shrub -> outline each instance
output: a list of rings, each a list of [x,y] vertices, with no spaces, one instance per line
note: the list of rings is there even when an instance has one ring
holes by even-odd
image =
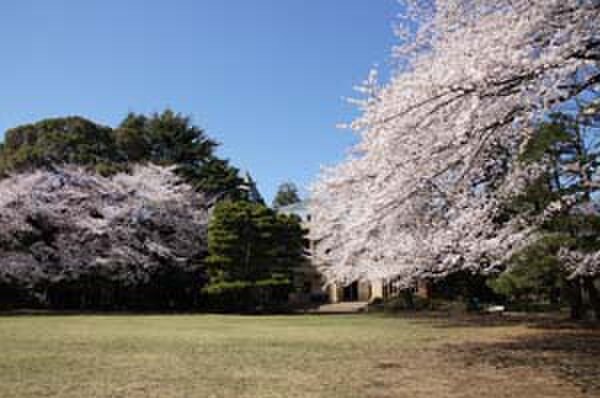
[[[223,282],[210,285],[202,290],[202,305],[205,310],[218,312],[235,313],[276,312],[287,311],[289,294],[293,291],[293,284],[288,280],[284,280],[268,279],[255,282],[255,283],[244,281]]]
[[[410,291],[406,291],[397,297],[393,298],[382,303],[382,307],[385,312],[416,311],[431,310],[437,309],[437,302],[434,300],[416,296]]]

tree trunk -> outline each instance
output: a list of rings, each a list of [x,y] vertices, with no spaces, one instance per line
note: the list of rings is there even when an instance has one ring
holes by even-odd
[[[571,319],[576,320],[580,320],[584,318],[585,312],[584,304],[583,299],[580,279],[578,278],[569,282],[569,299],[571,307]]]
[[[409,290],[408,289],[403,292],[405,303],[408,309],[413,310],[417,309],[416,308],[414,301],[413,293]]]
[[[560,301],[561,293],[560,289],[556,288],[552,288],[550,291],[550,293],[549,297],[551,305],[555,306],[559,306],[560,305]]]
[[[596,320],[600,320],[600,295],[596,286],[595,285],[595,279],[592,277],[584,278],[584,287],[587,292],[592,309]]]

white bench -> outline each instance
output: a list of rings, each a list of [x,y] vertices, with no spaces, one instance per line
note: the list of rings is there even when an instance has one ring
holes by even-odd
[[[507,309],[503,306],[490,306],[485,309],[484,312],[488,314],[503,314],[506,310]]]

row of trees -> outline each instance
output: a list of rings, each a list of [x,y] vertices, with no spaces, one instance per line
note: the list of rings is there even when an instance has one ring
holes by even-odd
[[[149,116],[131,113],[114,129],[77,117],[50,119],[8,130],[0,151],[0,307],[42,306],[60,309],[138,310],[193,309],[246,310],[275,303],[284,304],[293,285],[293,272],[304,260],[305,232],[296,218],[280,215],[266,207],[254,181],[215,155],[216,143],[186,117],[169,110]]]
[[[593,282],[600,273],[598,258],[596,216],[597,161],[594,146],[598,136],[590,122],[598,115],[597,102],[600,95],[600,42],[597,27],[600,23],[600,4],[594,0],[458,0],[436,1],[405,0],[405,17],[398,25],[399,42],[394,52],[399,60],[396,75],[386,84],[380,84],[374,71],[360,90],[366,97],[357,101],[363,113],[349,126],[359,133],[360,141],[352,155],[342,164],[325,171],[312,192],[313,240],[318,241],[315,254],[327,277],[338,280],[397,278],[401,286],[411,286],[418,279],[440,279],[460,271],[492,276],[506,269],[530,269],[538,245],[553,246],[547,253],[559,265],[556,271],[573,292],[574,316],[580,316],[578,286],[585,286],[589,297],[594,298]],[[511,284],[507,276],[497,284]],[[584,130],[591,138],[579,137]]]
[[[213,196],[226,192],[228,197],[240,198],[248,191],[238,189],[243,183],[236,168],[232,167],[229,162],[216,156],[215,151],[218,144],[207,136],[203,130],[192,124],[190,118],[166,109],[163,113],[156,113],[149,116],[131,113],[115,128],[106,127],[80,117],[71,117],[50,119],[8,130],[4,141],[0,146],[0,176],[6,176],[13,173],[65,164],[79,165],[91,168],[103,175],[108,176],[127,169],[132,164],[150,163],[163,166],[176,166],[176,172],[197,189]]]

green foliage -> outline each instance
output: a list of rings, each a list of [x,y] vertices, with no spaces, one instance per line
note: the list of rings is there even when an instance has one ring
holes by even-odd
[[[509,200],[503,207],[503,211],[505,212],[505,216],[510,217],[517,215],[537,216],[543,213],[550,203],[560,200],[561,194],[552,189],[551,179],[549,175],[543,174],[527,186],[524,191]]]
[[[381,306],[384,312],[389,312],[391,313],[407,311],[421,311],[437,309],[437,302],[434,300],[425,298],[415,295],[411,291],[406,291],[400,295],[389,300],[384,301]]]
[[[266,312],[283,311],[287,309],[289,295],[293,290],[293,284],[288,280],[269,279],[256,282],[239,281],[223,282],[212,284],[202,290],[202,302],[204,307],[210,311],[227,312],[237,312],[241,313],[252,312]]]
[[[103,162],[113,163],[123,161],[118,156],[111,129],[94,123],[79,117],[68,117],[57,119],[49,119],[40,122],[11,129],[6,132],[3,149],[0,154],[2,158],[0,171],[4,174],[10,171],[18,171],[57,164],[68,163],[82,165],[93,165]]]
[[[126,127],[120,127],[114,131],[116,145],[119,149],[123,158],[124,158],[131,162],[142,162],[148,159],[151,152],[151,143],[149,138],[143,129],[138,129]]]
[[[306,232],[296,217],[280,215],[263,205],[246,201],[224,201],[216,206],[209,226],[208,239],[208,260],[210,283],[204,290],[206,305],[220,311],[247,311],[262,307],[278,306],[286,302],[288,295],[292,290],[293,271],[304,262],[306,241],[305,236]]]
[[[542,230],[548,233],[558,233],[570,238],[564,241],[572,249],[580,250],[586,252],[590,252],[600,250],[600,215],[595,214],[573,213],[568,214],[562,214],[551,218],[544,222],[542,226]]]
[[[264,199],[259,191],[256,183],[250,174],[250,173],[246,172],[244,179],[244,188],[246,192],[247,201],[248,200],[254,203],[265,205]]]
[[[131,161],[145,161],[165,165],[177,165],[176,172],[198,189],[210,195],[226,194],[227,198],[240,199],[245,198],[245,192],[242,188],[243,182],[238,176],[239,170],[229,165],[228,161],[218,158],[213,154],[218,144],[207,137],[204,131],[192,124],[190,118],[169,110],[162,113],[156,113],[149,117],[141,115],[130,113],[115,131],[116,141],[122,153]]]
[[[235,281],[246,281],[254,283],[258,281],[275,278],[279,280],[284,279],[290,279],[294,268],[304,261],[305,230],[302,229],[298,220],[292,217],[278,215],[272,210],[262,205],[245,201],[225,201],[216,206],[209,227],[208,235],[209,245],[209,255],[208,260],[211,283]]]
[[[431,296],[440,299],[451,301],[459,300],[465,302],[473,300],[478,300],[482,302],[494,302],[497,298],[492,290],[486,284],[487,278],[479,273],[475,273],[468,271],[458,271],[450,274],[442,279],[432,281],[429,289]]]
[[[217,158],[214,154],[217,143],[206,136],[205,132],[192,124],[190,118],[169,110],[148,116],[131,113],[114,129],[100,125],[80,117],[69,117],[43,120],[37,123],[21,126],[7,131],[4,143],[0,144],[0,177],[17,172],[55,165],[72,164],[88,167],[99,174],[106,176],[128,170],[131,163],[143,163],[148,162],[168,166],[172,165],[177,166],[176,171],[187,181],[210,195],[218,195],[226,192],[228,197],[242,200],[246,194],[241,187],[243,182],[238,176],[238,170],[230,166],[227,161]]]
[[[246,191],[242,189],[243,185],[243,181],[239,178],[239,171],[235,168],[229,165],[228,161],[213,157],[200,167],[193,165],[182,165],[178,167],[178,173],[187,180],[193,182],[196,188],[201,191],[211,195],[223,194],[223,199],[238,200],[245,200],[247,197]]]
[[[280,208],[300,202],[301,200],[297,186],[295,184],[287,182],[280,185],[277,193],[274,199],[273,203],[273,207],[276,209]]]
[[[93,166],[93,170],[98,174],[104,177],[109,177],[121,172],[128,172],[130,169],[128,164],[120,163],[101,162]]]
[[[568,281],[559,254],[562,249],[583,252],[594,252],[600,250],[600,217],[597,210],[597,169],[600,164],[600,153],[598,149],[598,128],[589,122],[596,115],[588,110],[577,114],[552,114],[548,122],[541,124],[523,151],[520,160],[527,165],[534,163],[545,172],[519,195],[511,199],[505,206],[500,222],[518,215],[527,226],[536,228],[541,238],[516,254],[509,261],[508,270],[489,284],[498,293],[517,303],[544,302],[558,303],[560,292],[572,305],[572,316],[579,317],[581,313],[582,299],[579,277]],[[587,289],[592,302],[594,289]]]
[[[489,282],[490,287],[497,293],[514,300],[527,300],[534,297],[539,301],[552,300],[556,294],[556,290],[562,287],[565,276],[562,272],[558,255],[560,249],[573,243],[569,237],[561,234],[555,234],[546,236],[511,257],[509,270]]]
[[[211,274],[211,281],[233,281],[237,280],[256,281],[270,276],[270,262],[274,257],[272,242],[275,225],[273,213],[265,207],[242,201],[234,202],[228,201],[220,204],[215,208],[209,228],[209,256],[207,260],[210,266]]]
[[[169,110],[160,113],[156,113],[149,117],[141,115],[130,113],[120,125],[116,133],[123,152],[130,157],[159,164],[167,164],[196,165],[207,162],[211,157],[217,144],[206,136],[204,131],[192,124],[190,118]]]
[[[277,214],[275,221],[274,239],[273,242],[275,250],[274,252],[275,256],[272,263],[272,275],[281,278],[289,278],[291,272],[305,261],[306,250],[309,245],[308,239],[306,238],[307,230],[302,226],[301,219],[294,215],[289,215]]]
[[[520,161],[527,163],[533,163],[542,161],[546,156],[550,155],[557,156],[559,149],[557,148],[566,142],[570,142],[573,137],[568,132],[568,126],[564,120],[558,115],[554,115],[552,122],[546,123],[542,123],[538,128],[533,139],[529,141],[525,149],[520,156]]]

